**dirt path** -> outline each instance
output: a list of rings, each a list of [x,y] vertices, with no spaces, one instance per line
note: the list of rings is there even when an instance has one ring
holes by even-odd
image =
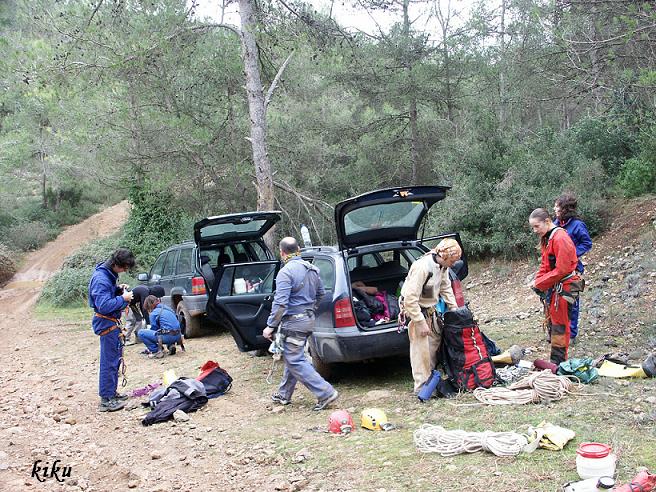
[[[127,218],[129,207],[127,202],[121,202],[91,217],[80,223],[67,228],[53,241],[47,244],[41,249],[28,254],[25,259],[22,267],[0,293],[0,313],[3,318],[15,319],[15,316],[22,316],[32,308],[45,281],[60,268],[65,257],[86,243],[94,239],[107,236],[117,231]]]

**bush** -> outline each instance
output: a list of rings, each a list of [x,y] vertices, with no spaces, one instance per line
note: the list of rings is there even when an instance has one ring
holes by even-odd
[[[633,197],[648,193],[652,193],[656,192],[656,127],[653,127],[643,135],[640,140],[640,151],[639,155],[624,162],[622,166],[618,183],[619,186],[626,196]]]
[[[177,205],[171,192],[164,189],[156,189],[153,184],[147,183],[140,187],[132,187],[129,196],[132,207],[129,217],[124,229],[124,235],[127,247],[134,253],[139,265],[151,265],[162,250],[173,244],[181,241],[185,236],[183,215],[181,211],[181,207]]]
[[[72,254],[66,257],[63,262],[62,269],[87,268],[93,268],[95,265],[108,259],[115,249],[121,246],[120,239],[116,236],[112,237],[96,240],[87,244]]]
[[[56,231],[44,222],[35,221],[25,222],[9,227],[6,231],[5,239],[8,245],[14,249],[21,251],[28,251],[37,249],[56,236]]]
[[[16,266],[14,259],[15,254],[10,251],[7,247],[0,243],[0,287],[4,286],[14,275],[17,271]]]
[[[88,284],[94,268],[67,268],[57,272],[46,282],[39,298],[39,302],[45,302],[56,307],[64,307],[74,305],[78,305],[86,302],[88,293]]]

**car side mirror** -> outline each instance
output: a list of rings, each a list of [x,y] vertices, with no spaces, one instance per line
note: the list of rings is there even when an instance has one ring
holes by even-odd
[[[148,281],[148,273],[139,273],[137,279],[137,280],[141,282],[145,282]]]

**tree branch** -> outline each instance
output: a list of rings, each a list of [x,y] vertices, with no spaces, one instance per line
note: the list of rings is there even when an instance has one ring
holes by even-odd
[[[293,56],[294,52],[291,52],[288,56],[278,71],[271,84],[269,88],[265,99],[264,106],[265,114],[272,97],[275,90],[286,67]]]

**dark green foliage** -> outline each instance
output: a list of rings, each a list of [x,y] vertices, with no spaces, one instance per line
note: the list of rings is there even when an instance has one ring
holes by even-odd
[[[16,266],[15,259],[16,253],[12,252],[4,245],[0,243],[0,287],[4,286],[13,276],[16,272]]]
[[[619,185],[626,196],[631,197],[637,196],[648,193],[656,193],[656,125],[640,137],[640,152],[636,157],[626,160],[622,166],[619,179]]]
[[[599,159],[607,173],[612,176],[616,176],[625,160],[633,155],[635,148],[635,137],[627,125],[608,118],[602,119],[587,118],[578,123],[572,131],[581,148],[582,153],[590,159]]]
[[[152,264],[161,250],[185,238],[190,233],[182,228],[184,223],[182,209],[176,202],[173,194],[165,188],[147,182],[140,186],[133,186],[129,194],[132,209],[124,229],[124,244],[136,255],[138,268],[145,268]]]

